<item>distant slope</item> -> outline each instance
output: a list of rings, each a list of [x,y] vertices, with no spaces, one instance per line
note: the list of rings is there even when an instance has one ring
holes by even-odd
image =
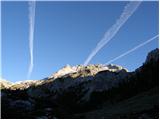
[[[102,108],[100,109],[95,110],[87,113],[77,114],[74,115],[73,118],[78,118],[95,119],[101,119],[106,118],[110,119],[115,118],[119,119],[120,118],[140,118],[144,119],[147,118],[159,118],[158,112],[159,100],[158,101],[159,97],[158,93],[159,88],[157,87],[152,89],[151,89],[145,92],[139,94],[126,100],[121,101],[115,104],[112,104],[104,103]]]

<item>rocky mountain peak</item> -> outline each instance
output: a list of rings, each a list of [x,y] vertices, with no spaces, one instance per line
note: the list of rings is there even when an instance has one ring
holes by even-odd
[[[148,53],[147,57],[145,62],[147,63],[153,60],[156,61],[160,60],[159,59],[159,49],[157,48]]]
[[[2,79],[0,79],[0,86],[1,90],[3,88],[8,88],[14,84],[6,80]]]
[[[127,72],[129,71],[121,66],[112,64],[107,65],[99,64],[91,64],[86,66],[82,65],[73,66],[67,65],[65,66],[61,69],[50,76],[49,78],[55,78],[53,79],[59,78],[65,75],[75,73],[85,73],[85,72],[89,74],[90,75],[94,75],[101,71],[103,71],[107,70],[111,72],[116,72],[123,71]]]
[[[119,65],[111,64],[105,66],[107,69],[108,70],[112,72],[118,72],[123,70],[123,71],[127,72],[129,71],[125,68]]]
[[[49,78],[54,78],[55,79],[63,76],[67,74],[77,72],[69,65],[64,66],[62,69],[61,69],[50,76]]]

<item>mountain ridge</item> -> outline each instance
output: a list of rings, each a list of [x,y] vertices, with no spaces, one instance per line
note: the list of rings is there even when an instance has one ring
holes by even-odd
[[[146,92],[158,87],[158,72],[159,56],[157,60],[157,56],[159,55],[159,49],[154,49],[156,50],[151,51],[146,58],[146,60],[141,67],[132,72],[128,72],[125,68],[114,65],[107,66],[99,65],[93,65],[73,67],[69,65],[57,72],[59,74],[53,74],[45,80],[41,80],[25,82],[14,84],[8,87],[1,87],[2,93],[2,118],[81,118],[81,115],[85,118],[89,115],[88,111],[92,111],[100,109],[104,105],[106,109],[110,105],[117,103],[121,103],[121,101],[128,101],[128,99],[134,97],[139,94],[143,94]],[[150,108],[158,105],[157,101],[154,104],[153,103],[146,109],[152,112]],[[130,115],[126,118],[130,118],[132,116],[138,118],[142,113],[135,113],[135,115]],[[151,113],[145,113],[152,118],[157,117],[152,115]],[[13,114],[9,111],[13,110],[18,112]],[[153,98],[149,96],[143,96],[152,100]],[[157,96],[157,90],[153,95]],[[157,113],[157,107],[153,108]],[[122,115],[115,115],[116,118]],[[108,118],[105,114],[103,117]],[[66,71],[64,75],[62,71]],[[82,112],[86,114],[79,114]]]

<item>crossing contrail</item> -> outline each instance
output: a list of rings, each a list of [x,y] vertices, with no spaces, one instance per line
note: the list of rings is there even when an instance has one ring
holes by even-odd
[[[29,4],[29,45],[30,59],[30,63],[28,73],[28,77],[27,75],[28,79],[29,79],[31,75],[33,68],[34,65],[33,60],[33,47],[34,33],[35,19],[35,15],[36,1],[29,1],[28,6]]]
[[[132,52],[145,45],[152,41],[160,35],[157,35],[144,42],[138,45],[124,53],[117,57],[111,60],[104,64],[108,64],[117,60],[127,55]]]
[[[101,49],[113,38],[123,25],[136,10],[139,6],[141,3],[141,1],[132,1],[130,2],[125,6],[123,11],[119,18],[114,25],[113,24],[109,30],[108,28],[108,30],[105,34],[103,38],[101,39],[93,50],[85,61],[84,64],[85,65],[87,65],[98,52]]]

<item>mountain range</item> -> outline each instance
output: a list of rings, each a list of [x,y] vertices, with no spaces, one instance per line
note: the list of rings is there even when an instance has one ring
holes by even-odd
[[[106,65],[101,64],[89,65],[85,66],[81,65],[73,66],[67,65],[47,78],[39,80],[29,80],[20,82],[12,83],[6,80],[0,80],[1,86],[1,118],[12,118],[16,119],[21,118],[21,119],[26,118],[42,118],[40,119],[64,118],[68,119],[75,118],[82,118],[91,119],[97,118],[101,119],[103,118],[107,119],[118,118],[159,118],[159,50],[158,48],[148,53],[146,59],[142,65],[134,71],[130,72],[125,68],[121,66],[112,64]]]

